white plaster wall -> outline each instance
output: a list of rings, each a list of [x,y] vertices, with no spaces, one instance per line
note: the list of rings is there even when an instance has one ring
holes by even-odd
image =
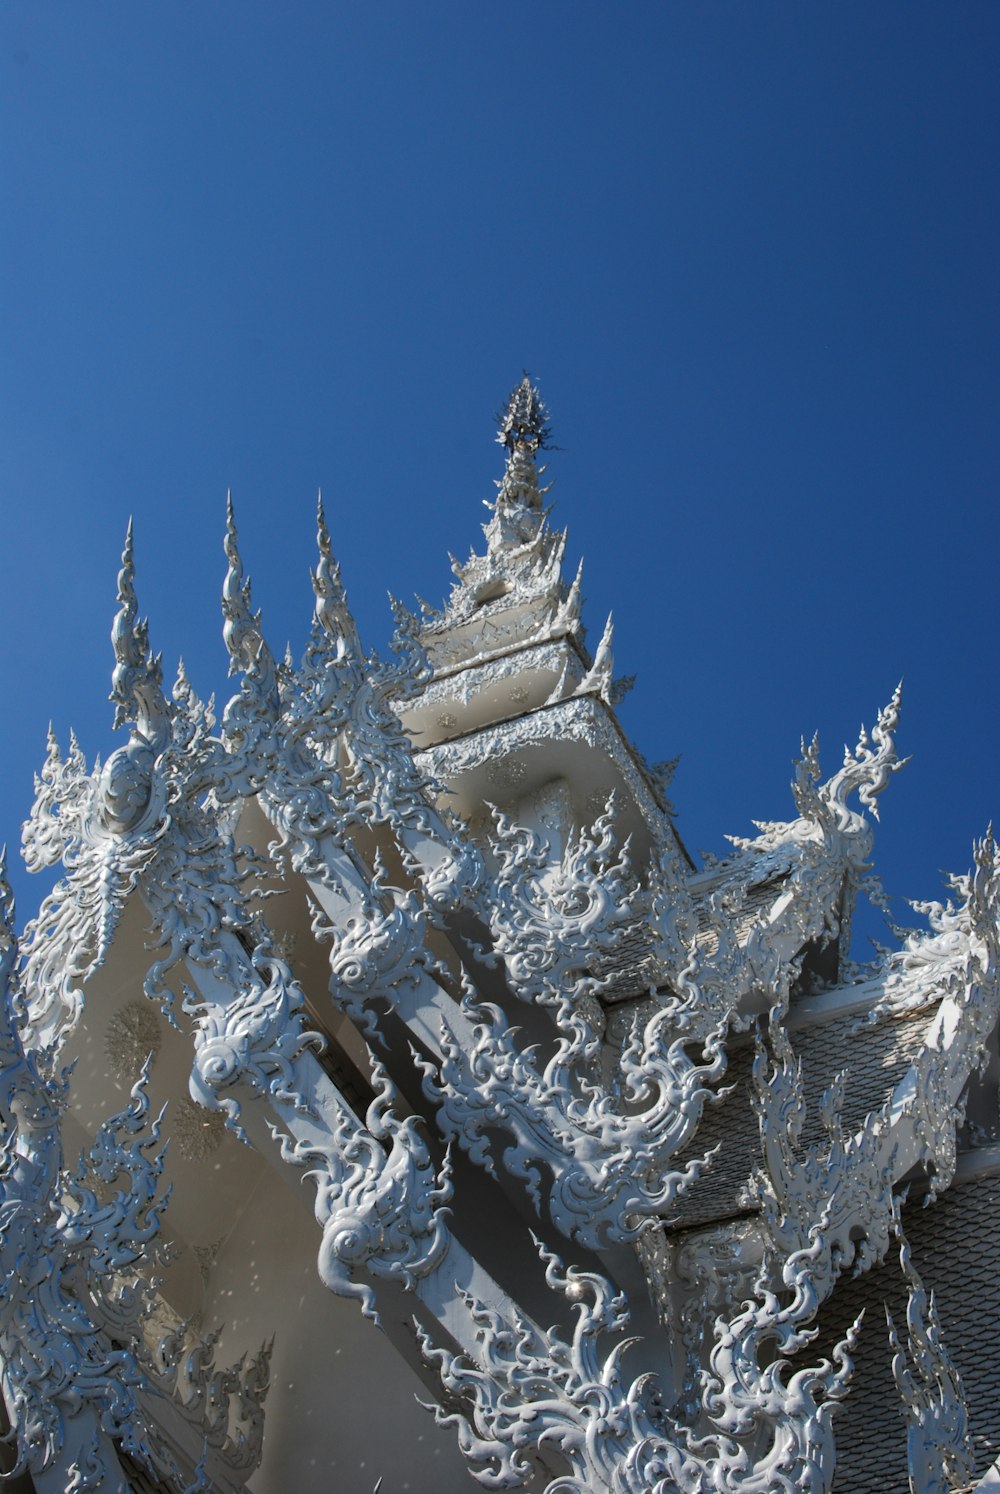
[[[428,1393],[378,1329],[362,1317],[358,1303],[335,1297],[320,1285],[315,1265],[320,1234],[311,1214],[311,1184],[303,1181],[301,1206],[278,1176],[265,1172],[221,1250],[206,1291],[204,1327],[227,1324],[216,1362],[228,1362],[275,1333],[271,1386],[266,1407],[263,1463],[249,1484],[254,1494],[372,1494],[378,1476],[383,1478],[381,1494],[468,1494],[476,1487],[459,1452],[454,1431],[439,1428],[414,1397],[427,1401]]]

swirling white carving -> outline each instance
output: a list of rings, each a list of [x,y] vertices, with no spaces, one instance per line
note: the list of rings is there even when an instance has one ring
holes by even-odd
[[[600,1274],[563,1268],[558,1257],[539,1246],[549,1287],[568,1301],[577,1317],[572,1339],[562,1339],[554,1328],[543,1333],[519,1314],[506,1322],[499,1311],[479,1303],[469,1304],[482,1331],[484,1367],[435,1346],[422,1333],[421,1348],[462,1410],[434,1410],[437,1421],[457,1427],[460,1445],[484,1487],[521,1488],[537,1471],[534,1454],[567,1468],[545,1484],[545,1494],[667,1494],[679,1488],[726,1494],[765,1489],[776,1494],[822,1494],[831,1487],[834,1464],[832,1416],[847,1387],[857,1323],[837,1346],[832,1363],[793,1368],[793,1357],[813,1337],[807,1327],[817,1305],[810,1284],[810,1249],[787,1260],[780,1275],[786,1303],[764,1286],[732,1320],[717,1319],[709,1366],[702,1374],[701,1407],[708,1425],[699,1437],[658,1407],[647,1379],[626,1380],[621,1363],[630,1340],[619,1341],[605,1357],[598,1347],[603,1334],[621,1334],[629,1321],[625,1301]]]
[[[3,1391],[16,1439],[16,1470],[62,1477],[65,1489],[126,1489],[112,1438],[154,1475],[184,1486],[188,1475],[178,1464],[176,1446],[158,1430],[156,1398],[172,1393],[145,1348],[144,1332],[155,1301],[146,1271],[157,1263],[157,1239],[167,1199],[160,1191],[162,1114],[150,1122],[145,1068],[133,1088],[128,1108],[103,1124],[75,1168],[63,1164],[61,1125],[68,1098],[68,1076],[58,1070],[55,1049],[26,1048],[23,1041],[25,1000],[5,867],[0,866],[0,1117],[5,1131],[0,1145],[0,1345]],[[231,1396],[221,1384],[215,1387],[211,1419],[204,1405],[179,1407],[212,1446],[227,1489],[237,1488],[259,1462],[265,1375],[242,1385],[238,1414],[249,1429],[235,1440],[229,1436]]]
[[[724,1072],[725,1062],[720,1044],[706,1040],[702,1063],[687,1054],[684,1037],[666,1043],[667,1012],[657,1012],[634,1037],[622,1056],[621,1081],[626,1104],[621,1109],[598,1086],[581,1083],[573,1061],[581,1055],[577,1033],[563,1038],[550,1062],[540,1068],[519,1046],[503,1012],[492,1003],[476,1003],[471,986],[466,983],[463,1010],[475,1030],[474,1047],[467,1053],[447,1031],[442,1032],[440,1068],[413,1055],[424,1074],[424,1092],[437,1103],[439,1124],[445,1135],[458,1141],[473,1159],[494,1170],[490,1131],[501,1130],[513,1139],[501,1154],[505,1168],[523,1183],[537,1211],[545,1210],[563,1234],[593,1248],[634,1237],[644,1219],[661,1213],[702,1174],[711,1157],[694,1157],[677,1169],[670,1162],[694,1133],[704,1104],[718,1095],[710,1086]]]
[[[961,1378],[946,1347],[933,1292],[928,1294],[915,1267],[897,1207],[894,1226],[899,1242],[900,1265],[907,1280],[906,1345],[902,1346],[891,1312],[886,1308],[889,1343],[893,1354],[892,1371],[907,1426],[907,1445],[910,1487],[914,1494],[944,1494],[974,1485],[975,1462]]]
[[[764,1163],[752,1186],[775,1247],[786,1251],[802,1241],[818,1210],[825,1208],[828,1220],[816,1277],[821,1297],[831,1290],[838,1275],[853,1263],[861,1270],[884,1258],[893,1232],[894,1188],[912,1167],[930,1174],[930,1197],[950,1183],[955,1169],[956,1133],[965,1112],[961,1094],[971,1073],[986,1062],[985,1041],[1000,1015],[1000,873],[996,847],[991,836],[975,849],[975,876],[965,879],[966,903],[938,937],[945,943],[937,958],[923,958],[902,971],[895,962],[890,970],[897,988],[904,975],[911,997],[902,1004],[914,1011],[938,1002],[925,1045],[890,1099],[877,1111],[872,1111],[856,1134],[845,1136],[840,1119],[841,1079],[820,1100],[827,1141],[799,1151],[798,1144],[807,1105],[802,1080],[783,1021],[787,1008],[788,983],[773,967],[763,981],[769,986],[771,1007],[766,1048],[761,1042],[754,1070]]]

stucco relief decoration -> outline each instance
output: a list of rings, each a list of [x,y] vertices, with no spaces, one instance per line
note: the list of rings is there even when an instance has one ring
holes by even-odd
[[[512,756],[491,764],[487,769],[487,776],[491,783],[503,790],[515,789],[527,780],[528,772],[527,766],[521,757]]]
[[[123,1082],[133,1082],[146,1061],[154,1063],[162,1042],[160,1026],[155,1012],[148,1004],[132,999],[121,1010],[109,1019],[105,1034],[105,1050],[113,1076]]]
[[[183,1101],[176,1107],[171,1126],[171,1136],[182,1156],[192,1161],[205,1161],[217,1152],[225,1137],[225,1118],[223,1112],[210,1110],[187,1101]]]

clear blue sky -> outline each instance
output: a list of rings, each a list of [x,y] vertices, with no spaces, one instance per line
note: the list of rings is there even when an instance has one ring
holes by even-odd
[[[384,591],[439,600],[449,584],[446,550],[468,551],[501,464],[490,417],[524,367],[540,382],[554,417],[557,520],[569,525],[571,560],[583,553],[591,635],[615,607],[618,669],[639,674],[624,722],[651,759],[683,754],[674,793],[687,843],[721,851],[723,833],[793,813],[787,785],[800,734],[819,728],[829,766],[906,674],[901,746],[915,758],[885,796],[877,863],[890,890],[911,898],[938,894],[941,868],[965,869],[973,840],[997,811],[996,552],[998,477],[998,210],[1000,5],[989,3],[638,3],[314,3],[120,3],[6,0],[2,13],[2,378],[3,834],[16,842],[51,715],[62,740],[74,724],[89,756],[112,746],[108,636],[124,525],[135,513],[140,601],[170,677],[181,653],[202,693],[227,690],[219,617],[224,491],[233,486],[245,558],[273,647],[303,643],[310,613],[314,494],[320,484],[362,635],[381,647],[390,629]],[[19,876],[22,917],[33,909],[35,885]]]

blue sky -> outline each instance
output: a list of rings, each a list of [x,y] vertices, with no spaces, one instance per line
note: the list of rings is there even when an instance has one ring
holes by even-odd
[[[569,526],[571,561],[583,553],[591,635],[615,608],[618,669],[639,675],[622,718],[650,759],[682,754],[674,795],[688,845],[721,851],[723,833],[792,813],[787,781],[800,734],[819,728],[828,766],[906,675],[901,747],[915,758],[885,796],[876,865],[900,897],[933,897],[996,812],[995,584],[998,475],[998,163],[1000,8],[992,3],[643,3],[612,9],[592,3],[182,3],[166,5],[7,0],[0,21],[2,386],[0,393],[4,733],[0,828],[16,843],[50,715],[62,740],[74,725],[89,756],[112,746],[108,638],[122,534],[135,514],[140,601],[170,677],[181,653],[201,693],[227,689],[219,615],[225,489],[234,489],[243,550],[272,647],[303,644],[310,613],[315,489],[322,485],[338,553],[365,641],[380,647],[390,630],[385,591],[439,601],[449,585],[446,551],[467,552],[500,469],[491,415],[524,367],[539,381],[553,413],[556,520]],[[18,876],[22,917],[33,909],[35,886]]]

